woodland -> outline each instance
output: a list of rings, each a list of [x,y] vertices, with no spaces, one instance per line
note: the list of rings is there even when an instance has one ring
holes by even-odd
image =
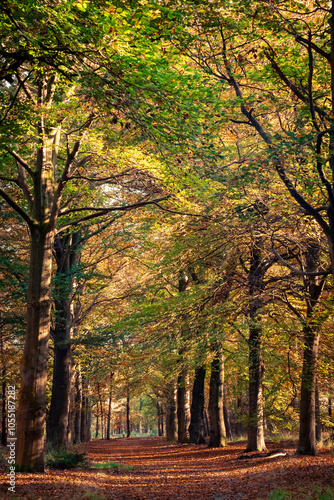
[[[319,448],[331,450],[334,439],[333,397],[334,379],[333,304],[334,235],[334,3],[323,0],[242,0],[172,0],[2,0],[0,7],[0,353],[1,443],[5,461],[15,422],[15,472],[43,474],[50,466],[49,456],[77,457],[82,445],[98,437],[111,444],[129,436],[165,436],[165,441],[196,450],[226,449],[233,440],[244,437],[243,452],[264,457],[274,436],[295,436],[295,456],[310,457],[316,467]]]

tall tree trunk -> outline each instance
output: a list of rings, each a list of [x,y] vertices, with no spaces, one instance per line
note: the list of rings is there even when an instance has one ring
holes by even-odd
[[[112,388],[113,375],[115,374],[111,373],[110,376],[110,385],[109,398],[108,407],[107,426],[107,432],[106,439],[109,440],[110,440],[111,422],[111,418],[112,400],[112,396],[113,390],[112,392],[113,386]]]
[[[71,309],[72,305],[72,295],[75,275],[79,258],[79,254],[78,247],[80,238],[78,233],[74,233],[56,237],[54,245],[54,252],[57,265],[54,296],[55,296],[55,325],[53,330],[51,330],[54,343],[54,360],[52,394],[50,407],[47,437],[50,444],[56,448],[61,448],[67,445],[67,435],[70,401],[72,374],[72,364],[71,335],[73,328],[72,318],[73,316]]]
[[[44,437],[46,410],[46,396],[48,345],[50,329],[52,260],[56,221],[59,207],[58,203],[63,189],[54,178],[60,137],[60,129],[53,127],[47,128],[45,115],[47,106],[51,105],[55,88],[55,75],[44,75],[40,80],[36,97],[40,112],[40,118],[37,128],[37,142],[36,159],[33,177],[32,195],[26,181],[22,164],[18,163],[19,174],[30,210],[30,215],[23,216],[30,227],[30,260],[27,296],[26,331],[24,351],[21,366],[21,384],[20,388],[17,418],[17,447],[16,460],[19,468],[39,472],[44,472]]]
[[[300,419],[299,440],[297,450],[297,454],[308,455],[317,455],[315,429],[316,422],[315,415],[315,393],[316,371],[316,366],[319,343],[319,335],[315,333],[313,328],[306,325],[303,329],[304,335],[304,353],[301,390],[300,409]]]
[[[189,442],[196,444],[205,444],[204,433],[204,386],[206,370],[203,366],[196,370],[195,375],[192,394],[191,417],[189,428]]]
[[[76,391],[76,371],[72,368],[74,368],[72,365],[71,373],[70,392],[70,396],[69,400],[70,400],[68,415],[67,438],[67,445],[72,445],[74,442],[75,428],[74,430],[75,425],[75,421]]]
[[[167,407],[166,426],[166,432],[168,442],[173,442],[177,440],[177,431],[176,408],[176,392],[175,387],[172,387],[168,395]]]
[[[304,276],[305,297],[307,308],[306,321],[303,330],[304,337],[303,360],[300,405],[300,419],[299,440],[297,448],[297,453],[303,455],[317,455],[315,428],[316,423],[315,406],[316,370],[319,346],[319,322],[314,319],[314,314],[324,286],[325,280],[314,276]],[[318,243],[309,242],[305,253],[306,261],[306,270],[309,272],[316,272],[319,265],[319,255],[320,249]]]
[[[52,256],[54,233],[41,226],[37,228],[31,228],[30,267],[27,300],[27,326],[23,358],[21,364],[21,383],[17,418],[18,422],[17,429],[17,453],[16,460],[21,470],[30,470],[38,472],[44,472],[44,436],[46,409],[46,388],[47,376],[48,344],[50,328],[50,318],[51,304],[50,291]]]
[[[163,419],[162,410],[162,405],[161,405],[158,400],[156,405],[157,411],[157,416],[158,432],[158,436],[163,436],[163,422],[162,417]]]
[[[236,401],[236,417],[235,428],[235,432],[237,436],[241,436],[246,433],[245,432],[245,428],[243,423],[241,420],[241,416],[245,413],[243,410],[243,397],[242,395],[238,395]]]
[[[331,397],[328,397],[328,416],[331,421],[332,413],[332,401]]]
[[[80,365],[77,365],[75,372],[75,395],[74,402],[75,400],[74,411],[74,432],[73,443],[77,444],[81,442],[81,429],[82,407],[82,381]]]
[[[256,326],[250,327],[249,344],[249,409],[248,434],[247,451],[251,451],[255,450],[262,451],[266,450],[266,447],[264,439],[264,412],[263,403],[262,384],[264,369],[262,359],[261,349],[262,345],[261,328]]]
[[[223,405],[224,395],[223,391],[224,383],[224,366],[222,353],[218,351],[213,359],[211,363],[211,375],[210,379],[209,402],[208,409],[209,413],[210,427],[209,435],[210,435],[209,447],[220,447],[226,445],[226,434],[223,409]]]
[[[264,279],[265,268],[262,247],[263,244],[261,236],[254,239],[252,250],[249,274],[248,278],[250,303],[249,308],[249,317],[250,321],[248,345],[249,347],[249,410],[247,451],[251,451],[255,450],[262,451],[266,450],[264,438],[264,415],[262,387],[264,371],[264,366],[262,358],[262,331],[258,314],[263,304],[261,295],[264,288]]]
[[[72,366],[71,347],[69,343],[61,344],[54,344],[54,360],[53,383],[51,402],[49,416],[47,438],[49,443],[55,448],[61,448],[67,446],[67,433],[69,421],[70,396],[72,373]]]
[[[189,405],[189,396],[187,376],[186,372],[183,370],[178,378],[177,391],[177,410],[178,432],[178,443],[187,443],[189,438],[188,430],[190,418]]]
[[[127,437],[128,439],[131,435],[130,418],[130,397],[128,393],[127,397],[126,406],[126,421]]]
[[[315,406],[316,426],[316,441],[318,444],[321,440],[322,429],[321,422],[320,407],[320,403],[319,390],[317,385],[316,384],[315,395]]]
[[[92,409],[91,406],[90,385],[86,377],[82,376],[82,405],[81,428],[81,437],[80,442],[87,442],[91,440],[91,413]]]
[[[225,382],[223,388],[224,386],[223,392],[224,396],[223,397],[223,408],[224,420],[226,432],[226,436],[229,440],[233,438],[231,426],[229,413],[229,409],[227,405],[227,393],[226,386]]]
[[[98,409],[97,407],[96,419],[95,436],[95,438],[98,438],[99,431],[100,427],[99,422],[99,416]]]

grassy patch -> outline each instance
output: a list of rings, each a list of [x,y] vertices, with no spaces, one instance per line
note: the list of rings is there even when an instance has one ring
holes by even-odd
[[[120,464],[119,464],[112,462],[106,462],[102,463],[94,463],[90,466],[93,468],[100,469],[107,469],[116,471],[123,470],[131,470],[135,469],[131,466]]]
[[[277,490],[269,493],[268,499],[273,500],[284,500],[291,499],[291,493],[281,490]]]
[[[298,499],[311,500],[334,500],[334,489],[329,487],[324,489],[322,489],[315,487],[313,492],[308,494],[296,493],[295,491],[294,493],[284,490],[277,490],[270,492],[268,496],[268,500],[294,500]]]

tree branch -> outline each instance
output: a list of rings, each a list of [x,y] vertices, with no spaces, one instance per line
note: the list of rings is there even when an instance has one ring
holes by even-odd
[[[0,196],[6,201],[8,205],[12,208],[23,218],[30,228],[34,227],[34,222],[26,212],[9,196],[0,188]]]
[[[28,172],[31,177],[34,177],[34,172],[29,166],[27,162],[20,157],[21,156],[14,151],[8,150],[7,150],[10,155],[15,158],[16,161]]]
[[[298,275],[303,276],[326,276],[333,273],[331,270],[316,272],[312,272],[302,271],[292,266],[281,257],[277,252],[274,246],[274,242],[273,238],[271,238],[272,244],[272,250],[275,255],[283,265],[287,267],[292,271]]]
[[[84,211],[93,211],[95,212],[86,216],[71,222],[65,224],[59,228],[58,232],[72,226],[77,225],[85,221],[102,216],[115,211],[129,211],[134,209],[139,208],[152,204],[156,205],[160,202],[169,199],[171,195],[167,195],[167,196],[156,199],[139,202],[129,205],[119,206],[115,206],[107,208],[87,207],[67,210],[59,215],[59,217],[73,213]]]
[[[270,62],[272,67],[279,77],[291,90],[299,99],[305,103],[310,104],[310,98],[304,95],[286,76],[271,55],[266,50],[265,54],[267,58]],[[315,105],[314,106],[314,110],[321,116],[328,119],[328,114],[321,108]]]

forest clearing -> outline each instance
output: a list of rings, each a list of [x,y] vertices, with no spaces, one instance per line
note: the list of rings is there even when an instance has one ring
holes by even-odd
[[[299,498],[325,500],[333,497],[334,375],[334,0],[12,0],[0,1],[0,440],[4,498],[70,498],[175,499]],[[287,443],[274,440],[287,435],[294,437]]]
[[[246,442],[230,443],[224,448],[210,449],[205,446],[170,444],[165,439],[156,437],[104,440],[94,440],[81,447],[89,454],[90,463],[84,468],[64,471],[48,469],[45,473],[36,475],[22,473],[17,476],[17,487],[16,498],[22,500],[46,500],[50,499],[81,500],[228,500],[286,499],[295,500],[315,499],[330,500],[334,498],[334,457],[328,450],[322,449],[318,457],[303,457],[294,455],[296,443],[292,441],[272,442],[268,443],[268,449],[284,448],[289,455],[272,458],[237,459],[243,455]],[[11,498],[2,485],[1,498]],[[119,469],[107,468],[109,461],[119,465]],[[102,468],[93,468],[94,464],[100,464]],[[276,496],[270,496],[269,492],[275,492]],[[0,474],[1,482],[5,478]]]

